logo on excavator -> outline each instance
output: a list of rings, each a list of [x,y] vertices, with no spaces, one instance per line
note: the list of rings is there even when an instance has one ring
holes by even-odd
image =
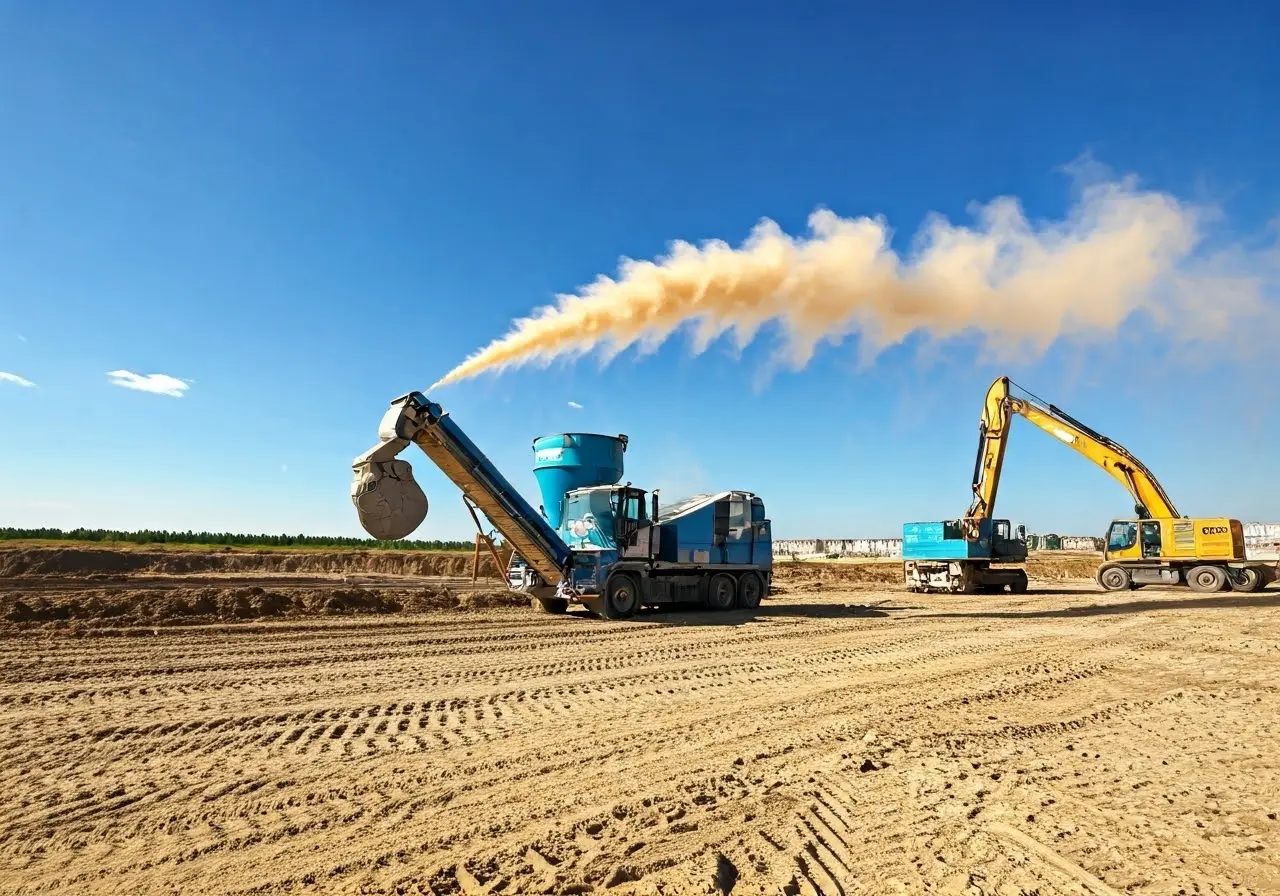
[[[1202,529],[1202,534],[1207,535],[1220,535],[1228,533],[1228,528],[1223,526],[1204,526]]]

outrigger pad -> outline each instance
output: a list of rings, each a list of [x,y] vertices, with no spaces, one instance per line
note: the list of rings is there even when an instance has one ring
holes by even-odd
[[[395,540],[407,537],[425,520],[428,509],[428,500],[423,490],[413,477],[411,465],[407,461],[395,459],[382,462],[369,461],[355,465],[351,493],[362,527],[373,537],[380,540]]]

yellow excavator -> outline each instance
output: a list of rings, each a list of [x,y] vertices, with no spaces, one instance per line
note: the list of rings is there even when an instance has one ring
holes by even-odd
[[[942,542],[912,548],[904,537],[904,561],[914,552],[922,559],[946,563],[948,575],[935,571],[931,584],[926,566],[924,573],[907,570],[908,586],[916,590],[973,590],[926,587],[946,583],[954,569],[965,582],[981,585],[992,560],[1022,559],[993,537],[993,515],[1011,423],[1017,414],[1079,452],[1121,483],[1135,500],[1135,518],[1113,520],[1106,536],[1103,562],[1096,575],[1097,583],[1107,591],[1120,591],[1151,584],[1184,585],[1203,593],[1227,590],[1256,593],[1275,579],[1275,568],[1266,562],[1246,560],[1242,522],[1232,518],[1190,518],[1180,515],[1158,480],[1130,451],[1057,408],[1020,389],[1016,396],[1009,377],[997,377],[987,393],[980,425],[980,436],[972,486],[973,500],[965,517],[954,524],[967,548],[945,558]]]

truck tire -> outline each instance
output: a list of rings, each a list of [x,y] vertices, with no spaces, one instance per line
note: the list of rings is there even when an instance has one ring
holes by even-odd
[[[719,611],[731,610],[734,606],[736,591],[736,584],[732,576],[725,573],[719,573],[712,576],[708,583],[706,602],[707,607],[712,610]]]
[[[1252,593],[1262,590],[1266,583],[1262,573],[1257,567],[1241,567],[1243,568],[1232,569],[1228,579],[1230,587],[1233,591]]]
[[[634,615],[640,606],[639,584],[632,575],[624,573],[620,573],[608,578],[603,601],[600,602],[602,616],[607,619],[627,619]]]
[[[753,572],[747,572],[741,576],[738,584],[737,597],[737,607],[741,609],[755,609],[759,607],[764,591],[764,585],[760,576]]]
[[[532,599],[534,607],[539,609],[543,612],[550,614],[563,614],[567,612],[569,600],[561,598],[540,598],[536,597]]]
[[[1195,567],[1188,571],[1186,575],[1186,581],[1191,589],[1199,593],[1212,593],[1221,591],[1228,587],[1228,578],[1225,571],[1221,567],[1204,565]]]
[[[1107,564],[1100,568],[1096,577],[1099,584],[1105,591],[1117,591],[1130,590],[1132,583],[1131,574],[1122,566],[1115,564]]]

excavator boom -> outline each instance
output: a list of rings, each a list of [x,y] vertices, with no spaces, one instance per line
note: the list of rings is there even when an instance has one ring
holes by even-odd
[[[987,392],[980,428],[980,438],[973,479],[973,499],[965,518],[966,524],[972,528],[980,520],[989,518],[993,515],[1011,423],[1014,415],[1019,415],[1066,444],[1102,468],[1125,487],[1135,501],[1135,511],[1140,519],[1180,518],[1179,514],[1168,495],[1153,474],[1128,450],[1052,405],[1044,403],[1028,394],[1014,396],[1009,377],[998,377]]]

